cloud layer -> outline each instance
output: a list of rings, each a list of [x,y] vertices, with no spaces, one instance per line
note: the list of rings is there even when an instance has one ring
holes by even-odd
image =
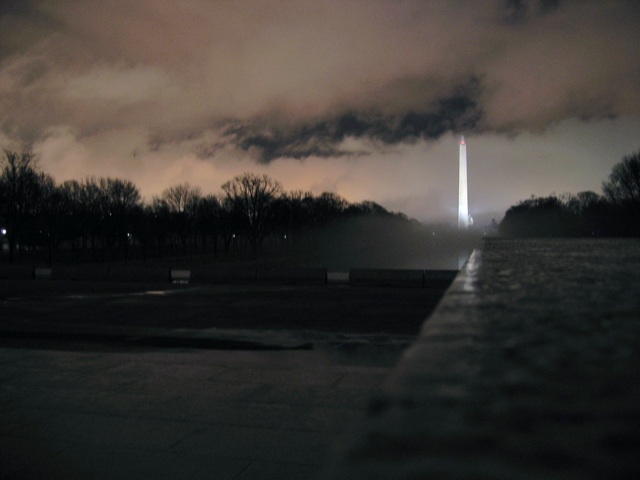
[[[625,0],[535,0],[452,1],[322,0],[174,1],[164,0],[6,0],[0,3],[0,137],[4,145],[63,145],[53,141],[66,131],[71,156],[84,149],[102,160],[114,156],[100,148],[125,153],[127,158],[172,156],[176,159],[188,156],[218,164],[242,159],[267,164],[283,159],[372,157],[397,146],[438,139],[451,133],[512,135],[541,132],[572,119],[597,120],[640,115],[640,2]]]
[[[394,142],[417,136],[435,137],[447,130],[478,128],[487,131],[514,131],[545,128],[549,124],[576,116],[586,118],[636,113],[640,102],[640,51],[637,47],[640,5],[629,1],[525,1],[489,2],[285,1],[211,2],[203,0],[176,3],[154,0],[3,2],[2,22],[10,28],[3,34],[1,91],[3,112],[21,112],[4,117],[3,132],[29,137],[46,125],[68,123],[82,132],[137,124],[145,126],[156,138],[190,136],[231,123],[242,122],[244,127],[232,129],[240,145],[264,146],[268,154],[278,153],[261,131],[288,143],[317,131],[322,144],[343,135],[365,135],[384,142]]]

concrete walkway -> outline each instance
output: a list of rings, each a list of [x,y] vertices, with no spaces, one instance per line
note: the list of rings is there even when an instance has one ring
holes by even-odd
[[[51,281],[1,282],[0,288],[0,478],[4,479],[284,479],[313,479],[348,439],[355,425],[363,418],[369,399],[404,349],[415,339],[415,332],[442,293],[423,289],[268,286],[217,286],[195,287]]]
[[[353,365],[345,358],[319,351],[255,351],[185,350],[80,351],[0,348],[0,479],[198,479],[313,479],[361,417],[372,392],[388,372],[388,367]]]

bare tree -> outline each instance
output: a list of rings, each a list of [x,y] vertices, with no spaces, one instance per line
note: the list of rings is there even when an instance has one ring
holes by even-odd
[[[219,199],[217,196],[210,194],[201,198],[198,203],[196,208],[195,225],[196,231],[200,234],[202,249],[202,253],[207,253],[208,237],[213,240],[214,255],[217,255],[218,236],[221,225],[221,207]]]
[[[316,222],[322,223],[328,220],[334,219],[341,215],[349,206],[348,202],[344,198],[334,193],[328,192],[324,192],[316,198],[313,204],[313,215]]]
[[[595,205],[599,204],[605,200],[602,197],[594,192],[590,191],[583,191],[573,195],[569,195],[563,202],[572,213],[579,215],[593,207]]]
[[[614,166],[608,180],[604,182],[602,186],[605,196],[612,206],[609,217],[612,231],[618,235],[640,236],[640,150],[623,158],[621,162]]]
[[[621,162],[615,165],[612,170],[607,181],[603,182],[602,188],[607,199],[613,203],[621,207],[630,207],[635,210],[640,210],[640,151],[624,157]]]
[[[5,150],[0,173],[0,194],[2,198],[0,205],[6,224],[7,236],[9,244],[9,263],[13,263],[14,259],[16,246],[21,244],[25,234],[24,229],[28,213],[39,195],[39,182],[35,154],[31,150],[20,153],[13,151]]]
[[[233,201],[227,196],[222,195],[217,199],[220,206],[219,215],[219,220],[220,234],[223,240],[225,255],[228,255],[233,242],[236,238],[236,234],[242,226],[239,223],[239,217],[236,213]]]
[[[157,249],[157,253],[160,258],[164,258],[164,249],[169,237],[170,213],[167,204],[158,197],[156,195],[152,200],[151,206],[149,208],[149,213],[151,216],[151,230],[155,238]]]
[[[195,225],[196,211],[202,196],[200,187],[193,187],[188,183],[184,183],[168,187],[155,201],[166,206],[170,219],[170,227],[173,233],[177,235],[182,245],[183,254],[186,253],[188,240],[192,235]]]
[[[257,251],[267,235],[271,227],[272,213],[272,203],[283,191],[281,184],[265,174],[261,176],[250,173],[245,173],[238,176],[222,185],[222,189],[232,203],[235,210],[244,225],[245,232],[253,253]]]
[[[311,218],[310,206],[313,204],[314,198],[311,192],[305,192],[300,189],[280,195],[274,202],[274,224],[278,231],[280,240],[284,245],[288,245],[294,248],[298,240],[298,235],[307,222],[309,222]]]
[[[48,259],[50,265],[53,261],[53,255],[57,248],[64,233],[63,218],[63,210],[64,212],[62,193],[51,176],[40,171],[37,175],[37,187],[36,198],[32,199],[29,218],[30,228],[29,236],[33,245],[41,246],[46,245],[48,254]]]
[[[131,215],[135,209],[140,205],[141,197],[137,188],[131,181],[112,178],[107,178],[101,177],[98,181],[100,204],[105,228],[104,232],[111,253],[116,242],[122,246],[126,259],[128,255],[129,233],[131,227]]]
[[[78,240],[86,239],[86,220],[84,216],[82,200],[83,196],[83,187],[81,183],[76,180],[66,180],[58,187],[60,194],[63,213],[63,239],[69,242],[77,262],[79,249]]]
[[[165,202],[171,212],[180,213],[187,212],[195,210],[198,202],[202,196],[201,189],[198,187],[194,187],[187,183],[177,184],[164,190],[159,198]]]
[[[103,207],[102,194],[98,180],[94,177],[87,177],[82,184],[81,197],[81,211],[82,213],[81,220],[84,232],[88,234],[91,238],[91,247],[92,255],[96,260],[96,253],[97,242],[103,239],[104,235],[103,232],[105,228],[105,212],[103,212]]]

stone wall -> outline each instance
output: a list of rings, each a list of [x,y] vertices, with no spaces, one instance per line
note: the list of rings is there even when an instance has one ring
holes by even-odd
[[[370,401],[367,419],[325,475],[331,479],[619,479],[640,478],[637,454],[640,444],[640,274],[640,241],[512,240],[487,240],[481,251],[475,251],[424,326],[418,339],[405,353],[380,392]]]

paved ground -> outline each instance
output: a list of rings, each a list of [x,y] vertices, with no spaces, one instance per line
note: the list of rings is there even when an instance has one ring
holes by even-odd
[[[62,281],[32,280],[14,281],[0,280],[0,328],[23,327],[28,324],[40,325],[97,325],[205,329],[212,328],[320,330],[347,333],[378,333],[416,334],[428,313],[433,309],[443,294],[443,289],[388,287],[361,287],[345,285],[295,286],[273,285],[187,285]]]
[[[241,286],[174,287],[165,285],[95,284],[26,281],[0,282],[0,479],[55,479],[120,478],[313,479],[341,445],[349,442],[351,432],[363,416],[369,400],[443,291],[386,288]]]
[[[0,477],[4,479],[89,479],[147,478],[152,479],[201,478],[232,479],[305,479],[314,477],[336,447],[361,417],[372,391],[387,374],[388,368],[342,363],[320,351],[235,351],[178,349],[109,352],[26,349],[0,348]]]

